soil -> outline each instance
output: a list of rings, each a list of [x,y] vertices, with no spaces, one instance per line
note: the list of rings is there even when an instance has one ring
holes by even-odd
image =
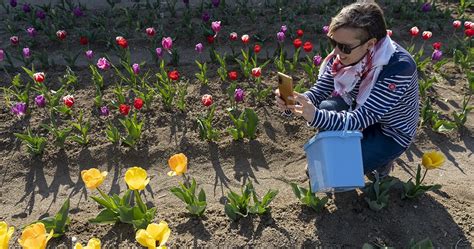
[[[22,227],[43,217],[55,214],[67,198],[71,199],[70,226],[64,237],[49,241],[51,248],[70,248],[71,237],[77,237],[83,244],[92,237],[98,237],[106,247],[123,248],[138,247],[132,227],[126,224],[106,225],[94,225],[86,222],[100,211],[99,207],[89,196],[98,194],[86,189],[80,177],[81,170],[96,167],[109,173],[102,187],[108,193],[121,193],[127,188],[123,178],[128,167],[139,166],[147,170],[151,180],[143,194],[148,205],[157,207],[156,222],[167,220],[172,232],[168,243],[169,247],[316,247],[359,248],[365,243],[406,248],[411,240],[431,239],[436,248],[472,248],[474,237],[474,186],[470,183],[474,180],[473,155],[474,144],[472,114],[462,130],[441,134],[421,127],[412,145],[396,162],[392,176],[404,181],[414,177],[423,152],[434,149],[443,152],[447,160],[441,169],[430,171],[425,180],[425,184],[442,184],[441,190],[430,192],[414,200],[401,200],[402,185],[398,183],[390,192],[390,202],[388,207],[378,212],[372,211],[364,200],[364,194],[359,189],[342,193],[318,193],[320,197],[329,196],[329,201],[324,210],[318,213],[304,206],[295,197],[288,183],[294,182],[301,186],[308,186],[308,179],[304,170],[306,162],[303,146],[317,131],[306,126],[302,118],[282,116],[269,97],[265,103],[257,105],[251,98],[247,98],[243,106],[254,108],[260,119],[257,140],[235,142],[224,131],[231,123],[225,110],[229,105],[225,90],[229,85],[218,78],[215,65],[210,65],[210,82],[208,86],[201,85],[194,77],[197,68],[193,63],[196,54],[189,45],[202,38],[198,37],[191,41],[177,44],[182,60],[179,70],[184,78],[189,80],[186,112],[165,110],[157,96],[150,109],[138,114],[146,120],[143,134],[137,149],[114,145],[105,138],[106,119],[98,116],[93,103],[94,87],[91,83],[86,60],[80,60],[75,72],[80,80],[74,87],[75,104],[74,111],[83,110],[91,121],[90,144],[83,147],[69,140],[62,151],[52,145],[52,136],[40,127],[40,123],[49,123],[49,118],[45,110],[31,106],[31,112],[21,119],[14,118],[5,102],[4,94],[0,93],[0,219],[17,228],[11,242],[17,241]],[[208,206],[203,218],[190,217],[182,202],[168,191],[182,180],[168,175],[167,161],[170,156],[181,152],[185,153],[189,162],[189,173],[206,192]],[[242,185],[250,181],[253,183],[258,193],[262,195],[270,189],[280,190],[269,212],[261,216],[252,215],[236,221],[231,220],[223,213],[228,190],[239,191]],[[435,86],[436,108],[447,114],[454,110],[459,110],[465,90],[466,78],[453,63],[448,63],[441,71],[445,74]],[[202,94],[212,94],[217,107],[215,126],[224,132],[217,143],[201,142],[195,119],[207,112],[200,102]],[[28,154],[25,146],[12,133],[25,131],[26,126],[48,137],[48,145],[43,156],[33,157]],[[60,64],[47,70],[47,86],[56,90],[60,83],[53,81],[64,74],[65,66]],[[104,101],[109,104],[113,99],[113,69],[105,74],[106,82]],[[274,86],[276,81],[276,70],[270,62],[263,74],[263,85]],[[237,81],[245,90],[254,83],[242,77]],[[144,49],[136,49],[133,58],[148,58]],[[301,69],[292,76],[297,80],[307,77]],[[156,66],[148,64],[142,70],[156,72]],[[7,76],[2,74],[1,86],[8,86]],[[239,34],[253,29],[235,27]],[[110,119],[116,121],[120,115],[114,110]],[[5,31],[0,37],[3,42],[9,41]],[[410,38],[399,34],[401,41],[408,42]],[[396,25],[402,30],[409,24]]]

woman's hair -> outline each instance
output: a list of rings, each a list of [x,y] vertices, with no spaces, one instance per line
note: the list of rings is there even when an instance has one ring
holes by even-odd
[[[330,34],[341,28],[350,28],[359,29],[363,31],[359,33],[358,39],[364,41],[375,37],[378,41],[385,37],[387,33],[386,29],[386,25],[383,12],[379,5],[372,1],[366,1],[359,1],[344,7],[336,16],[332,18],[329,28],[329,32]]]

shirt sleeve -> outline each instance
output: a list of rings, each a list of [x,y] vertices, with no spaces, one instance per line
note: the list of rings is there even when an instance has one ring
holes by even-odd
[[[400,61],[393,64],[389,67],[383,70],[379,76],[369,96],[364,104],[360,107],[353,111],[348,112],[344,111],[339,113],[334,111],[322,110],[317,109],[312,121],[307,123],[310,126],[330,130],[343,130],[345,122],[348,122],[348,130],[356,130],[363,129],[379,121],[382,117],[399,103],[414,78],[416,81],[416,68],[412,63],[405,61]]]
[[[334,79],[331,73],[331,69],[332,63],[334,59],[333,59],[327,62],[324,72],[318,79],[314,85],[307,91],[304,93],[310,100],[313,104],[314,106],[318,107],[319,105],[322,101],[327,99],[329,95],[333,92],[334,88]]]

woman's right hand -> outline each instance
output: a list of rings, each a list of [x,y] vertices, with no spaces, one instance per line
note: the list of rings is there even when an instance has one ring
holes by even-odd
[[[275,103],[279,110],[283,112],[288,109],[284,100],[281,98],[280,93],[278,88],[274,91],[275,95]]]

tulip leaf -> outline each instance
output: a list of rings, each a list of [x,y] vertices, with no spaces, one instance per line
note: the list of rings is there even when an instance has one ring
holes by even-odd
[[[114,205],[109,201],[112,201],[112,198],[111,198],[108,200],[106,200],[100,197],[92,196],[90,197],[99,204],[107,209],[111,210],[115,210]]]
[[[94,223],[98,223],[104,224],[117,223],[115,222],[119,221],[119,214],[109,209],[104,209],[98,214],[96,218],[90,219],[89,222]]]

